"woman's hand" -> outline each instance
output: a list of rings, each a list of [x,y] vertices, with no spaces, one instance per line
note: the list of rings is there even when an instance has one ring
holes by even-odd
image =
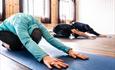
[[[68,55],[72,57],[73,58],[79,58],[85,60],[89,59],[88,56],[84,55],[74,51],[71,49],[68,51]]]
[[[45,56],[43,59],[44,64],[49,68],[52,69],[54,67],[58,68],[59,69],[68,68],[68,64],[64,63],[63,60],[55,58],[49,56]]]

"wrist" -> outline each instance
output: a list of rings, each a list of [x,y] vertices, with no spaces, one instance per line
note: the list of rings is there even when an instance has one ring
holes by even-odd
[[[70,48],[67,53],[68,54],[70,54],[72,50],[72,48]]]
[[[50,58],[52,58],[48,55],[44,56],[42,60],[43,62],[49,59]]]
[[[48,55],[47,55],[43,57],[43,60],[45,60],[51,57]]]

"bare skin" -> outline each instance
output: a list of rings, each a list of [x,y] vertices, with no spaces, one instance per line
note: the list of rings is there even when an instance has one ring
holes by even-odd
[[[96,37],[94,36],[89,36],[83,32],[80,31],[75,29],[70,30],[73,32],[71,33],[77,34],[81,36],[83,36],[89,39],[96,39]]]
[[[63,60],[55,58],[49,56],[45,56],[43,59],[44,64],[50,69],[53,69],[51,68],[55,67],[59,69],[68,68],[69,65],[65,63],[64,62]],[[89,59],[88,58],[88,56],[84,55],[74,51],[72,49],[68,51],[68,55],[71,57],[77,59],[75,58],[79,58],[83,60]]]

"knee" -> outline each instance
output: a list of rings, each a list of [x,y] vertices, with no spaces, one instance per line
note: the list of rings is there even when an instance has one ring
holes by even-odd
[[[33,40],[37,43],[39,43],[40,39],[41,41],[42,35],[42,34],[40,30],[36,28],[36,29],[33,30],[32,35],[31,35]]]

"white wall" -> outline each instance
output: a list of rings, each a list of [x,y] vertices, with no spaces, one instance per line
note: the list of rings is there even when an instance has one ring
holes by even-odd
[[[86,23],[90,25],[92,27],[97,31],[101,33],[108,34],[115,34],[115,0],[78,0],[80,1],[79,4],[80,4],[79,9],[79,21],[82,22]]]

